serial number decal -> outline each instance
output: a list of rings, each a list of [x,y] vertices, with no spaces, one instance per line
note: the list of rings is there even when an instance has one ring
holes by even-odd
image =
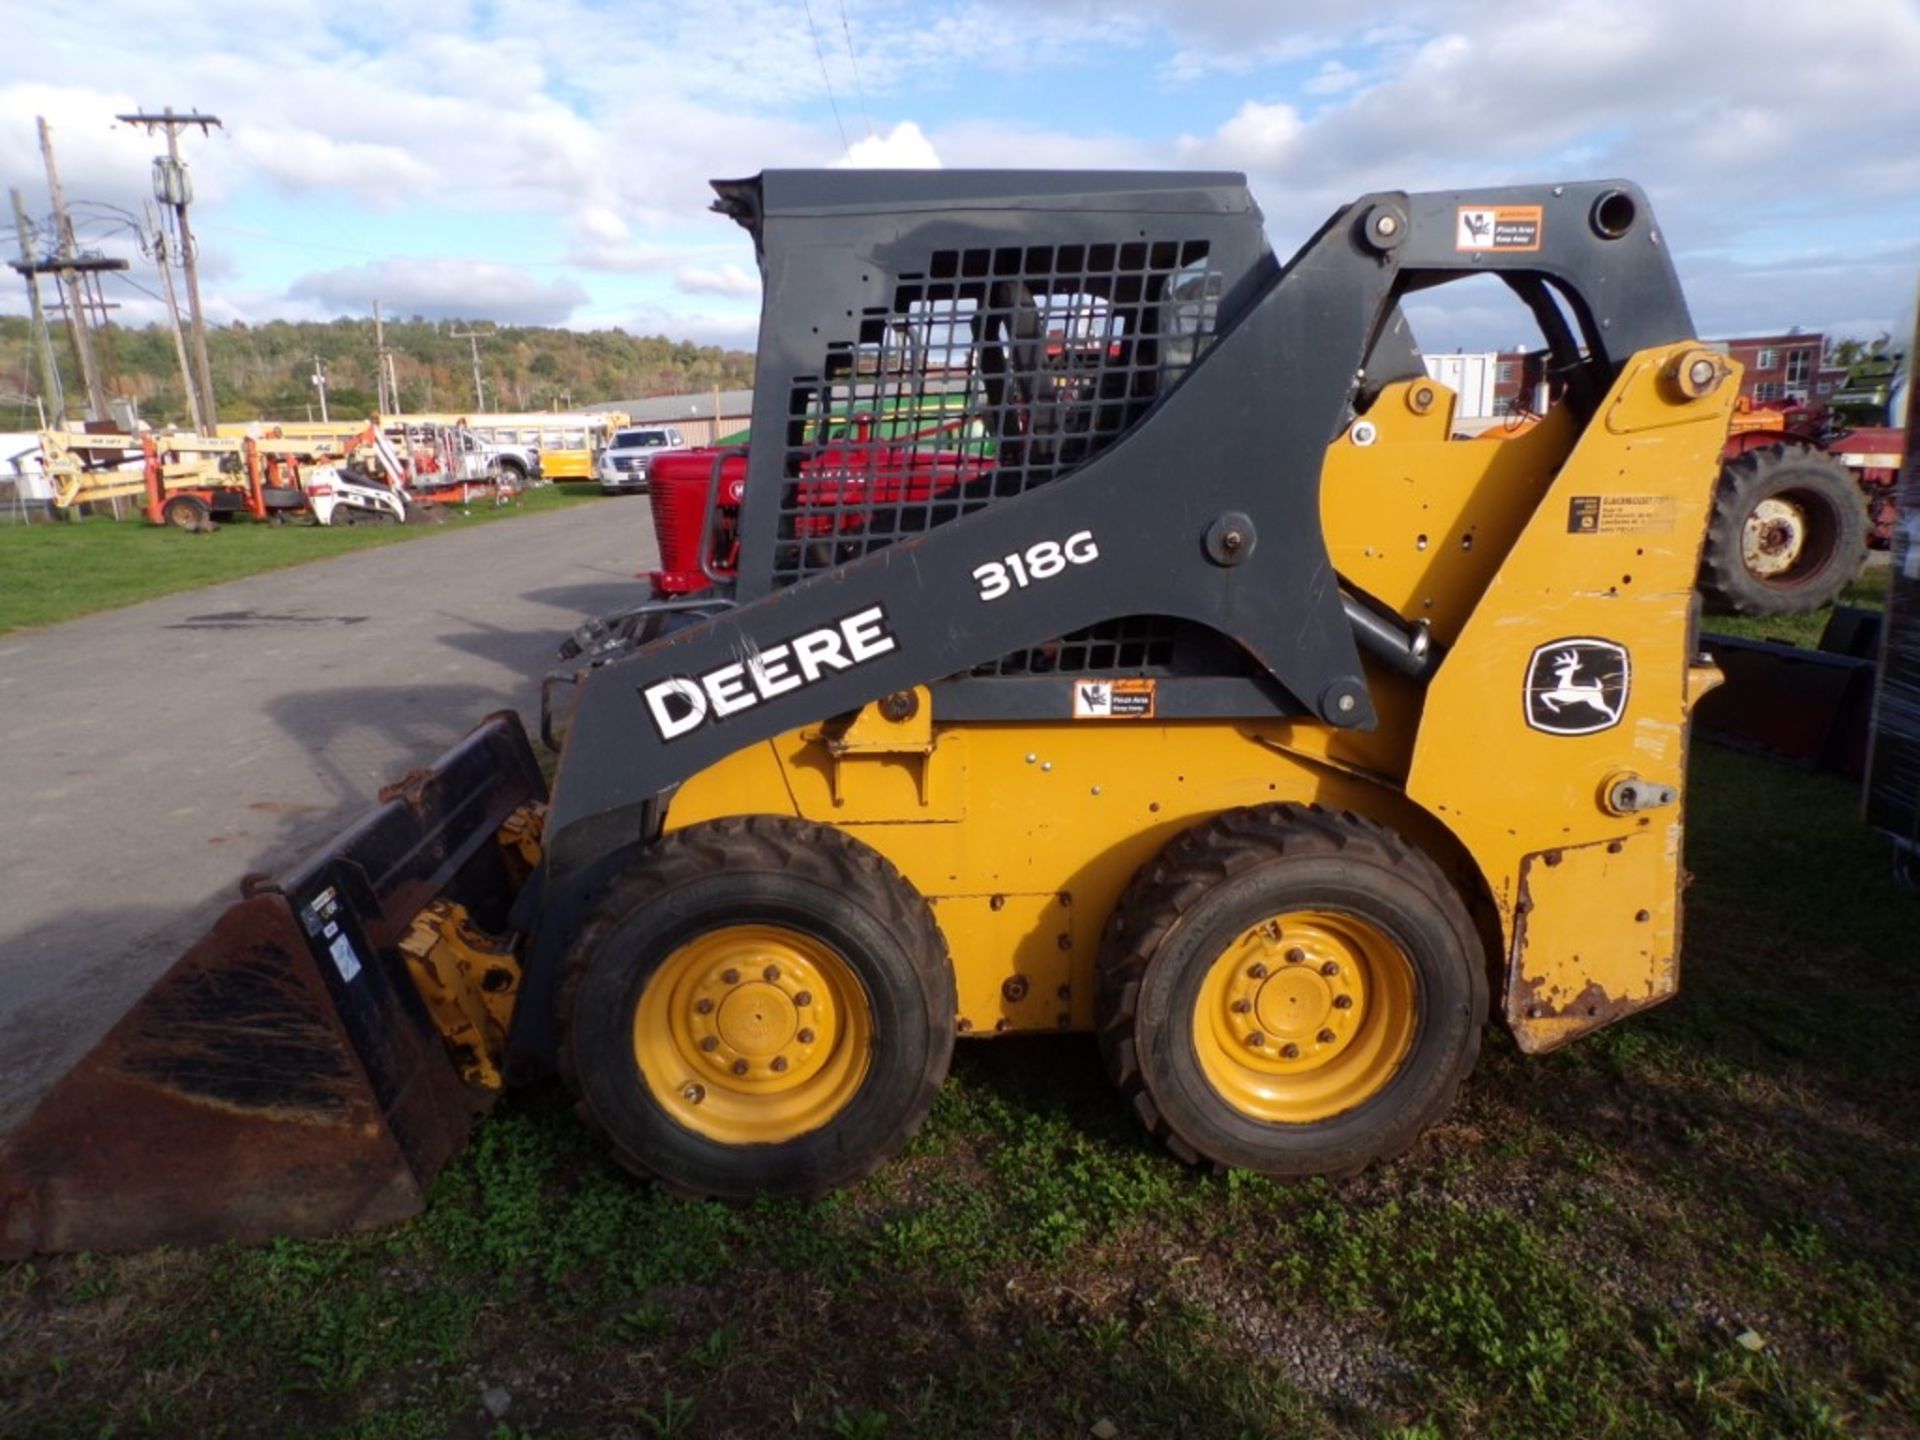
[[[1616,495],[1612,496],[1572,496],[1569,502],[1568,534],[1671,533],[1674,529],[1677,503],[1675,497],[1651,495]]]
[[[1091,530],[1081,530],[1060,541],[1041,541],[1017,553],[984,563],[973,570],[972,577],[978,586],[980,601],[990,602],[1031,585],[1060,575],[1071,565],[1087,564],[1099,559],[1099,550]]]
[[[877,604],[695,677],[674,677],[650,684],[641,693],[661,739],[668,742],[691,733],[712,720],[721,719],[810,686],[896,650],[899,642],[888,626],[884,607]]]

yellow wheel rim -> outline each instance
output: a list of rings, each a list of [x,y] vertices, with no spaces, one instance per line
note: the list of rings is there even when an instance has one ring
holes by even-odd
[[[671,952],[643,987],[633,1020],[633,1053],[652,1099],[682,1126],[715,1141],[735,1145],[774,1144],[794,1139],[827,1124],[851,1102],[869,1069],[873,1026],[869,1001],[856,975],[839,953],[811,936],[772,925],[738,925],[707,932]]]
[[[1417,1025],[1416,979],[1407,953],[1378,927],[1353,915],[1293,910],[1249,926],[1212,964],[1203,980],[1193,1018],[1193,1041],[1205,1078],[1220,1097],[1239,1113],[1264,1122],[1301,1124],[1327,1119],[1361,1104],[1384,1088],[1407,1056]]]

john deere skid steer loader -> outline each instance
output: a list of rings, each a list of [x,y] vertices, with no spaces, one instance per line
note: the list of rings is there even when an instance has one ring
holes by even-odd
[[[1615,182],[1360,198],[1279,264],[1242,178],[1228,174],[775,172],[718,186],[719,207],[751,231],[766,284],[751,441],[731,511],[716,501],[728,456],[711,454],[697,564],[707,584],[634,640],[591,648],[555,688],[551,728],[566,738],[550,802],[519,720],[498,715],[301,868],[247,892],[0,1150],[0,1245],[8,1252],[333,1230],[403,1216],[500,1086],[556,1070],[624,1165],[697,1195],[817,1194],[860,1178],[897,1151],[928,1111],[958,1036],[1092,1030],[1122,1103],[1182,1158],[1284,1176],[1341,1175],[1403,1150],[1447,1109],[1474,1063],[1490,1004],[1526,1051],[1541,1051],[1669,997],[1676,987],[1688,711],[1718,673],[1692,650],[1692,584],[1738,377],[1696,340],[1661,234],[1637,189]],[[1526,432],[1489,442],[1455,435],[1453,394],[1426,376],[1400,308],[1413,293],[1479,273],[1504,280],[1539,322],[1565,402]]]

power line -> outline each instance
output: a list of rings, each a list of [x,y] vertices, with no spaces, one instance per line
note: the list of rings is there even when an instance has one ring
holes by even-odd
[[[863,117],[869,138],[875,138],[875,132],[864,91],[852,38],[846,9],[845,0],[839,0],[839,7],[845,41]]]
[[[830,105],[843,146],[843,150],[851,160],[850,144],[839,111],[825,60],[824,53],[811,11],[810,0],[801,0],[818,62],[825,84]]]

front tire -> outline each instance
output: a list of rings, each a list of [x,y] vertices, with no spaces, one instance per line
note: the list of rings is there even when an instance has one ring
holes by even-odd
[[[948,1069],[955,1033],[955,983],[944,943],[925,901],[879,853],[829,827],[775,817],[746,817],[692,826],[658,841],[612,888],[580,931],[567,959],[559,1005],[561,1071],[586,1119],[607,1135],[619,1164],[685,1194],[738,1200],[762,1192],[812,1198],[860,1179],[898,1152],[921,1124]]]
[[[1180,1158],[1287,1178],[1348,1175],[1403,1151],[1450,1108],[1478,1053],[1488,1002],[1484,948],[1457,892],[1430,859],[1372,820],[1311,806],[1276,805],[1230,812],[1179,836],[1134,878],[1107,930],[1097,1000],[1099,1043],[1110,1074],[1146,1126]]]
[[[1809,613],[1832,603],[1865,565],[1870,525],[1864,496],[1845,465],[1805,447],[1777,445],[1745,453],[1726,465],[1717,489],[1701,568],[1701,588],[1709,608],[1717,612],[1762,617]]]

